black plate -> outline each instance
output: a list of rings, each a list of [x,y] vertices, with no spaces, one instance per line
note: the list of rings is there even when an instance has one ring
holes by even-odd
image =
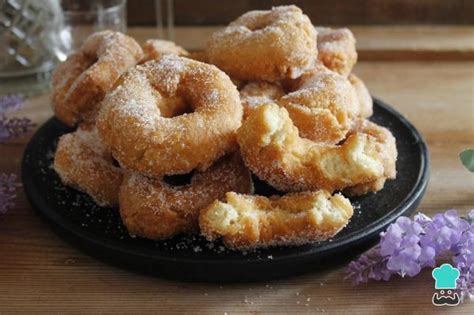
[[[356,209],[350,224],[333,239],[315,244],[288,248],[275,248],[243,253],[229,251],[219,243],[210,243],[198,236],[179,236],[166,241],[153,241],[130,237],[122,224],[117,209],[100,208],[86,195],[63,185],[51,166],[58,138],[71,130],[55,118],[50,119],[33,136],[25,151],[22,167],[22,178],[25,191],[31,204],[52,226],[57,233],[72,244],[90,255],[113,264],[141,272],[177,279],[195,281],[251,281],[276,278],[323,268],[354,257],[378,239],[379,232],[401,215],[409,215],[416,209],[425,191],[429,176],[429,160],[426,146],[417,130],[401,115],[389,106],[375,99],[373,121],[390,129],[396,137],[399,156],[397,163],[397,179],[387,182],[384,189],[378,193],[351,199]],[[267,194],[272,190],[264,183],[256,181],[256,189],[262,194]]]

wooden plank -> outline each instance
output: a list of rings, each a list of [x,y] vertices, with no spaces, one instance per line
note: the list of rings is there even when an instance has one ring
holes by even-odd
[[[20,193],[15,207],[0,218],[0,314],[16,311],[31,313],[87,313],[91,312],[114,313],[211,313],[215,314],[260,313],[288,314],[293,312],[306,313],[320,312],[350,314],[450,313],[473,314],[474,304],[470,303],[451,308],[436,308],[431,305],[433,282],[429,269],[414,279],[394,279],[389,282],[374,282],[354,288],[344,280],[344,266],[281,280],[260,283],[227,285],[174,282],[136,274],[103,264],[81,253],[57,237],[29,206],[24,196]],[[474,97],[472,90],[474,83],[474,62],[360,62],[355,70],[366,82],[373,94],[397,108],[419,129],[428,141],[432,163],[432,175],[428,189],[419,209],[430,215],[449,208],[456,208],[465,213],[474,205],[474,182],[470,173],[463,168],[457,156],[461,149],[474,146]],[[19,172],[21,154],[27,139],[22,139],[14,143],[0,146],[0,167],[2,171]],[[28,101],[21,113],[40,123],[46,120],[51,114],[47,95]]]
[[[395,61],[406,60],[474,60],[474,26],[382,26],[348,26],[354,33],[357,40],[357,47],[360,60],[391,60]],[[211,34],[223,26],[204,26],[202,27],[176,27],[175,32],[175,41],[189,50],[205,50],[206,42]],[[149,38],[156,38],[158,34],[157,30],[153,28],[132,27],[128,33],[141,42]]]

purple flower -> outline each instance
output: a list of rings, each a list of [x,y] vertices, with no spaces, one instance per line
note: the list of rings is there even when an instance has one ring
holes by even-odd
[[[469,228],[469,223],[458,215],[457,211],[453,210],[449,210],[444,213],[435,215],[432,220],[432,222],[425,227],[426,234],[422,237],[421,244],[424,245],[428,244],[434,247],[437,255],[440,255],[451,250],[454,245],[458,243],[463,232]]]
[[[346,279],[350,279],[355,284],[365,283],[370,279],[388,281],[392,275],[397,274],[403,277],[407,275],[412,277],[419,273],[422,268],[436,266],[436,259],[450,252],[453,256],[453,262],[460,272],[460,276],[458,280],[458,290],[462,299],[474,297],[474,210],[471,210],[466,218],[461,218],[455,210],[449,210],[444,213],[435,215],[432,219],[421,213],[415,215],[413,220],[406,217],[400,217],[388,227],[386,231],[381,233],[381,239],[379,244],[348,265]]]
[[[1,115],[5,115],[8,111],[15,111],[19,109],[22,105],[24,100],[23,101],[23,97],[20,95],[5,95],[7,96],[2,96],[0,99],[0,113]]]
[[[0,214],[5,214],[9,208],[13,205],[13,200],[16,196],[16,187],[20,186],[16,181],[16,174],[6,174],[2,173],[0,176]]]
[[[21,136],[31,131],[34,125],[28,118],[8,117],[7,112],[18,110],[23,104],[23,98],[18,95],[9,95],[0,97],[0,145],[7,141]],[[0,214],[4,214],[13,204],[13,200],[16,196],[16,189],[19,185],[16,181],[16,175],[12,174],[2,174],[0,176]]]
[[[435,252],[433,248],[429,246],[425,247],[420,247],[420,240],[425,232],[423,226],[417,222],[405,217],[399,217],[396,222],[390,225],[386,232],[381,233],[380,249],[380,253],[383,257],[387,257],[387,269],[404,277],[406,275],[412,277],[420,272],[421,269],[427,266],[434,266],[434,260]]]
[[[0,143],[3,143],[7,141],[21,136],[31,131],[34,125],[28,118],[7,117],[7,112],[11,111],[15,111],[21,107],[23,103],[23,97],[16,95],[8,95],[0,98]]]
[[[454,254],[453,257],[454,266],[460,271],[460,276],[457,281],[458,290],[462,299],[468,298],[469,299],[474,299],[474,223],[470,223],[469,229],[464,232],[461,237],[458,243],[453,249]],[[474,214],[472,209],[467,219]]]
[[[380,253],[380,245],[376,246],[365,253],[361,255],[358,259],[353,261],[348,265],[347,272],[345,279],[350,279],[354,285],[367,282],[370,278],[378,281],[382,280],[387,281],[389,280],[393,273],[392,271],[387,269],[387,259],[383,257]]]

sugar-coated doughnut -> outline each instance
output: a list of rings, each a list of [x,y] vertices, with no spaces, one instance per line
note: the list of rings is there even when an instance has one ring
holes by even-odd
[[[78,129],[74,132],[66,134],[60,137],[54,159],[54,168],[64,184],[86,193],[91,196],[98,205],[105,206],[114,206],[118,204],[118,194],[120,186],[122,182],[123,172],[119,167],[115,166],[112,156],[100,139],[97,130],[93,124],[81,124]]]
[[[355,90],[359,101],[359,116],[362,118],[367,118],[373,115],[373,100],[366,86],[362,80],[357,76],[355,74],[351,73],[348,78]]]
[[[189,54],[185,49],[175,43],[171,41],[159,39],[148,39],[142,46],[143,51],[144,53],[144,57],[141,62],[143,63],[154,59],[158,59],[167,54],[172,54],[180,56],[188,56]]]
[[[356,133],[350,136],[340,145],[325,145],[300,137],[297,129],[290,118],[286,109],[273,104],[266,104],[257,107],[243,123],[237,134],[237,139],[240,146],[242,156],[246,164],[254,174],[274,187],[282,191],[307,191],[321,189],[331,192],[375,180],[384,174],[384,160],[378,150],[377,143],[373,137],[365,133]]]
[[[287,109],[293,122],[297,126],[301,136],[317,142],[332,144],[336,144],[345,138],[353,123],[353,119],[358,115],[359,107],[359,103],[356,92],[348,80],[344,77],[332,71],[321,65],[318,65],[312,70],[305,73],[291,84],[291,88],[293,91],[281,98],[278,103]]]
[[[120,190],[120,211],[122,219],[130,234],[151,239],[166,239],[176,234],[194,232],[198,230],[198,223],[199,211],[215,200],[223,198],[226,192],[231,191],[242,193],[251,193],[253,189],[250,173],[243,163],[238,153],[231,156],[227,156],[218,161],[205,171],[195,173],[190,183],[182,186],[173,186],[158,178],[152,179],[136,173],[130,173],[125,176],[124,183]]]
[[[243,111],[238,92],[227,75],[214,66],[174,55],[165,55],[158,60],[153,60],[132,69],[123,76],[116,89],[106,96],[97,119],[98,129],[104,141],[121,166],[152,176],[157,176],[188,173],[194,169],[204,170],[220,157],[236,148],[235,133],[241,124]],[[167,115],[162,115],[163,107],[168,111]],[[180,110],[172,112],[177,103]]]
[[[238,250],[243,250],[274,246],[295,246],[328,239],[336,234],[347,225],[353,214],[353,208],[348,200],[339,194],[332,196],[326,191],[287,194],[281,197],[266,197],[237,194],[233,192],[226,193],[226,201],[215,201],[207,207],[201,211],[199,222],[202,234],[210,241],[222,237],[226,246]]]
[[[119,32],[103,31],[91,34],[84,42],[82,46],[65,61],[57,66],[52,76],[52,103],[55,114],[62,122],[72,126],[81,121],[93,121],[98,110],[100,102],[108,91],[112,88],[117,80],[123,73],[142,59],[143,55],[142,49],[134,39]]]
[[[345,76],[349,75],[353,67],[357,61],[356,42],[354,35],[349,29],[345,28],[334,29],[325,27],[316,27],[317,35],[317,39],[318,59],[327,67],[331,70]]]
[[[243,107],[244,111],[244,119],[249,116],[252,110],[256,107],[262,104],[268,103],[272,103],[278,100],[285,95],[284,90],[280,84],[273,83],[262,81],[252,81],[244,85],[239,92]]]
[[[360,119],[355,123],[355,127],[349,134],[363,133],[372,137],[376,142],[376,148],[383,160],[384,172],[381,177],[367,183],[362,183],[345,189],[344,193],[354,196],[355,195],[359,196],[364,195],[370,192],[376,192],[382,189],[387,179],[394,179],[396,176],[396,163],[398,154],[395,139],[391,132],[386,128],[378,125],[366,119]]]
[[[316,32],[308,17],[297,7],[292,5],[275,7],[268,11],[249,11],[231,23],[225,28],[214,33],[208,41],[206,52],[210,63],[214,64],[234,78],[244,80],[258,80],[275,81],[290,78],[296,78],[304,71],[313,67],[317,58],[316,53]]]

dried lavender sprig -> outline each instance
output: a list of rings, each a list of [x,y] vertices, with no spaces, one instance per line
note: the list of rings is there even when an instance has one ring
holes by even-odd
[[[4,117],[4,119],[0,118],[0,144],[10,140],[17,138],[26,134],[32,131],[33,127],[35,126],[30,119],[26,118],[17,118],[19,117],[8,118]]]
[[[0,97],[0,144],[5,142],[21,136],[29,132],[33,129],[34,125],[28,118],[8,117],[7,114],[8,111],[14,111],[19,109],[23,104],[23,97],[19,95],[8,95]]]
[[[0,176],[0,214],[5,214],[10,207],[14,205],[13,200],[16,196],[16,189],[20,184],[16,183],[17,176],[14,174],[8,174],[2,173]]]
[[[1,97],[0,98],[0,115],[4,116],[9,111],[15,111],[19,109],[22,105],[24,101],[23,97],[20,95],[6,95]]]
[[[473,292],[473,270],[474,252],[472,236],[474,213],[472,210],[466,220],[460,217],[455,210],[449,210],[444,213],[435,215],[432,219],[421,213],[416,215],[413,220],[403,216],[390,225],[386,232],[381,233],[381,240],[379,244],[348,265],[346,279],[350,279],[355,284],[364,283],[370,279],[379,280],[388,280],[394,274],[413,276],[419,273],[423,267],[435,267],[435,258],[444,256],[448,250],[454,254],[454,264],[459,267],[461,274],[459,281],[460,292],[463,297],[471,297]]]

